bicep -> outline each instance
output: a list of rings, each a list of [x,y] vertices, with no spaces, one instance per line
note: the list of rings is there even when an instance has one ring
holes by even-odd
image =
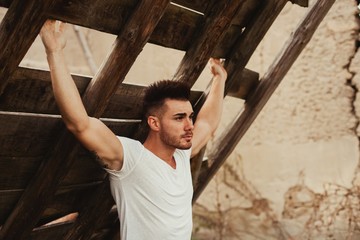
[[[123,151],[122,144],[113,132],[102,122],[98,119],[90,117],[88,126],[84,130],[80,132],[74,133],[78,140],[90,151],[96,154],[99,159],[104,167],[114,170],[120,170],[122,166],[123,158]]]

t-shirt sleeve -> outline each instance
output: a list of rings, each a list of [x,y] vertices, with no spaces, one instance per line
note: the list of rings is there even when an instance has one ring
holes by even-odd
[[[113,170],[104,168],[111,176],[115,176],[121,178],[123,178],[127,176],[134,168],[138,163],[143,153],[144,149],[143,145],[138,141],[129,138],[123,137],[118,136],[118,138],[121,143],[122,144],[124,157],[123,158],[123,165],[120,171]]]

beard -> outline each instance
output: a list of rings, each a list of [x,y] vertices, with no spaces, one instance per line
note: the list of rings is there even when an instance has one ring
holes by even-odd
[[[186,134],[182,135],[178,136],[169,134],[169,133],[162,131],[160,134],[160,139],[167,145],[178,149],[185,150],[190,149],[192,146],[192,141],[185,138]],[[191,134],[192,136],[192,133],[187,133],[187,134]]]

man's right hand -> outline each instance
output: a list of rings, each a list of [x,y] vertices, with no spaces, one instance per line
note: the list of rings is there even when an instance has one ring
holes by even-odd
[[[66,39],[64,35],[65,23],[61,22],[62,21],[51,20],[47,20],[44,24],[40,32],[40,36],[45,47],[46,53],[50,54],[63,51],[62,50],[66,44]]]

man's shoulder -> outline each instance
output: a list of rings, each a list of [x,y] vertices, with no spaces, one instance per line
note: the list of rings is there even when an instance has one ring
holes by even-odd
[[[191,154],[192,150],[191,148],[187,149],[177,149],[175,150],[175,154],[179,155],[181,157],[186,159],[190,159]]]

